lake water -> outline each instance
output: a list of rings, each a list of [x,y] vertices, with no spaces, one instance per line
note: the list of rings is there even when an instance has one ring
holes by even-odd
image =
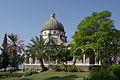
[[[23,69],[24,68],[24,64],[20,64],[22,65],[19,65],[19,69]],[[9,67],[6,69],[9,70],[13,68]],[[0,69],[0,71],[3,71],[5,69]]]

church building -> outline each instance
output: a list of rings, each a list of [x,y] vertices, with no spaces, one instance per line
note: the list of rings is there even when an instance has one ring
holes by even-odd
[[[53,13],[50,15],[50,19],[44,23],[41,31],[41,35],[43,38],[44,40],[45,38],[45,44],[46,44],[51,40],[53,40],[56,45],[60,45],[62,42],[62,44],[68,41],[67,40],[66,38],[68,37],[66,37],[63,25],[55,18],[55,13]]]
[[[54,14],[53,12],[50,16],[50,19],[45,22],[42,27],[40,34],[45,41],[44,43],[45,45],[49,44],[49,43],[51,40],[54,41],[55,44],[58,45],[63,44],[67,45],[65,44],[70,44],[74,42],[67,42],[67,36],[64,34],[66,33],[64,29],[64,27],[61,22],[59,22],[56,18],[55,12]],[[83,58],[79,60],[76,61],[76,65],[82,67],[80,68],[85,68],[85,70],[89,70],[91,67],[95,67],[101,65],[100,62],[97,62],[95,57],[88,57],[85,55],[83,55]],[[29,59],[29,63],[25,63],[24,65],[26,70],[27,69],[37,69],[41,68],[38,66],[40,66],[39,61],[35,60],[35,63],[32,63],[32,59]],[[72,65],[73,61],[68,61],[68,65]],[[48,66],[48,62],[47,64],[46,60],[44,60],[44,64],[47,66]],[[57,64],[56,62],[55,64]]]

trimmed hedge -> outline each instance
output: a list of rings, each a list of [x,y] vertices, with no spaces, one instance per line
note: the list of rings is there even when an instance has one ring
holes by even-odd
[[[61,71],[60,65],[52,65],[51,68],[52,70],[57,71]]]
[[[77,72],[81,70],[74,65],[52,65],[51,68],[52,70],[57,71],[64,71],[67,72],[65,71],[70,72]]]
[[[20,77],[24,74],[22,73],[16,73],[4,72],[0,72],[0,77]]]
[[[18,77],[25,76],[29,76],[33,74],[36,74],[38,72],[35,70],[29,70],[29,71],[22,73],[11,73],[10,71],[8,72],[0,72],[0,76],[1,78],[4,77]]]
[[[78,72],[79,71],[77,67],[74,65],[68,65],[67,67],[67,71],[70,72]]]

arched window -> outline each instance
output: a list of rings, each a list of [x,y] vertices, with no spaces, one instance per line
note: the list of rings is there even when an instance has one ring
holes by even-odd
[[[56,31],[53,31],[54,34],[56,34]]]

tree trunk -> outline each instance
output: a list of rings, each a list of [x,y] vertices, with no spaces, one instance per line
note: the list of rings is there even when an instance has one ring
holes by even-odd
[[[39,61],[41,65],[41,72],[48,70],[47,69],[44,65],[42,58],[40,58]]]
[[[18,65],[16,65],[15,70],[18,71],[19,70]]]
[[[67,61],[65,61],[66,66],[67,65]]]
[[[74,58],[73,64],[74,66],[76,62],[76,58]]]

